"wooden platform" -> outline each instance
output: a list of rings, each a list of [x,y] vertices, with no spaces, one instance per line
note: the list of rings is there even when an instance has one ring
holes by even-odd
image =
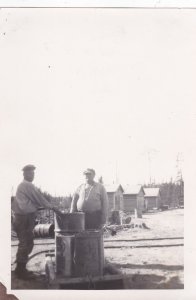
[[[47,280],[49,289],[61,289],[86,290],[95,289],[99,290],[106,289],[123,289],[124,287],[123,280],[125,279],[125,275],[121,274],[118,271],[117,274],[106,274],[102,276],[97,276],[75,277],[67,278],[59,276],[56,275],[55,270],[55,264],[53,260],[51,255],[46,257],[46,266],[45,264],[46,276]],[[111,268],[113,273],[114,272],[114,268]]]

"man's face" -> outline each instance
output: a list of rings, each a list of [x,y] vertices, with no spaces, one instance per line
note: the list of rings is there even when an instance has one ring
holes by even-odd
[[[34,174],[35,176],[34,171],[35,170],[27,170],[23,172],[24,178],[26,180],[30,182],[32,182],[34,179]]]
[[[92,183],[94,179],[95,175],[92,173],[88,173],[84,174],[86,182],[88,183]]]

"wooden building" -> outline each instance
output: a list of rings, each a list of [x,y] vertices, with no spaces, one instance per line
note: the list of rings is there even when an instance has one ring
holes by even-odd
[[[108,198],[108,209],[109,215],[112,210],[123,210],[123,189],[121,185],[119,184],[113,184],[109,185],[105,185],[105,188],[107,192]]]
[[[135,210],[136,209],[141,212],[145,211],[145,206],[144,195],[145,193],[143,187],[140,185],[126,185],[128,186],[123,186],[124,191],[123,198],[123,209],[125,212],[129,212],[133,213]]]
[[[159,209],[161,206],[161,199],[160,188],[153,188],[147,187],[149,188],[144,188],[145,196],[145,202],[146,210],[149,210],[155,208]]]

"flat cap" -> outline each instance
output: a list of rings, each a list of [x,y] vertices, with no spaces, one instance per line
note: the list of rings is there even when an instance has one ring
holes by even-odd
[[[91,174],[95,175],[95,170],[93,169],[88,168],[82,173],[85,174]]]
[[[29,165],[24,166],[22,170],[23,171],[34,170],[37,168],[33,165],[29,164]]]

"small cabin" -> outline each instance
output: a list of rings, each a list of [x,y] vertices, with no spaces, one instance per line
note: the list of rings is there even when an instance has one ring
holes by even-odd
[[[150,210],[154,208],[159,209],[161,206],[161,199],[160,188],[152,188],[148,187],[150,188],[144,188],[145,195],[144,198],[145,198],[145,202],[146,210]]]
[[[135,210],[136,209],[141,212],[144,212],[145,210],[145,202],[144,197],[145,193],[143,187],[140,185],[125,185],[127,186],[123,186],[124,191],[123,198],[123,209],[125,212],[129,212],[133,213]]]

